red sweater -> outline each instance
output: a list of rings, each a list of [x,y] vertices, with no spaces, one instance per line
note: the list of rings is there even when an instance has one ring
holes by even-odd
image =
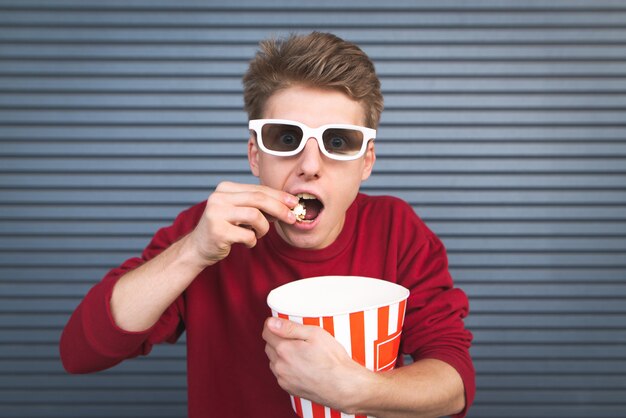
[[[453,287],[444,246],[416,215],[409,205],[393,197],[370,197],[360,193],[347,212],[345,226],[335,242],[321,250],[307,250],[291,247],[279,237],[273,226],[252,250],[236,244],[226,259],[204,270],[167,310],[152,328],[143,332],[127,332],[117,327],[112,319],[109,302],[114,284],[123,274],[155,256],[194,228],[203,212],[205,204],[199,204],[181,213],[171,226],[159,230],[140,258],[130,259],[106,275],[103,280],[92,288],[75,311],[64,329],[60,344],[61,357],[65,368],[71,373],[89,373],[109,368],[125,359],[148,354],[155,343],[176,341],[183,331],[187,332],[188,392],[189,418],[199,418],[207,416],[277,418],[295,417],[288,394],[280,388],[269,368],[261,334],[264,321],[271,314],[265,299],[272,288],[297,279],[325,275],[354,275],[380,278],[400,284],[410,289],[400,350],[416,359],[431,358],[442,360],[455,368],[464,380],[467,404],[464,416],[475,394],[474,371],[469,352],[472,334],[464,328],[463,318],[468,314],[468,299],[462,291]]]

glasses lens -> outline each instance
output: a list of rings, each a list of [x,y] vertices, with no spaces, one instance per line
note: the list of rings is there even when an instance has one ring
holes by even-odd
[[[284,152],[294,151],[300,144],[303,137],[303,132],[298,126],[286,124],[268,123],[262,126],[262,141],[265,147],[273,151]]]
[[[358,154],[362,147],[364,139],[362,132],[352,129],[344,129],[332,128],[324,131],[323,136],[323,141],[325,149],[331,154],[345,156],[353,156]]]

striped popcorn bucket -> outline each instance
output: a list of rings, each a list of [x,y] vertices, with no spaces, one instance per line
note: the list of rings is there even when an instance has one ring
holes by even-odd
[[[401,333],[409,290],[399,285],[384,280],[355,276],[325,276],[298,280],[276,288],[268,294],[267,302],[272,311],[272,315],[307,325],[321,326],[338,340],[355,361],[373,371],[386,371],[394,368],[398,354]],[[292,405],[297,415],[303,418],[363,418],[366,416],[346,414],[298,397],[291,396]]]

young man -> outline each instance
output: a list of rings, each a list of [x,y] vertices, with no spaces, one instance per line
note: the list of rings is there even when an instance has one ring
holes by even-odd
[[[431,417],[455,414],[464,417],[474,397],[474,369],[468,352],[472,336],[462,325],[469,306],[465,294],[452,286],[444,246],[404,202],[392,197],[370,197],[359,193],[360,183],[369,177],[375,161],[374,138],[383,105],[379,82],[370,59],[356,46],[329,34],[314,33],[278,41],[264,41],[244,78],[244,96],[251,127],[248,156],[252,173],[260,179],[260,186],[222,182],[206,201],[181,213],[170,227],[159,230],[141,257],[131,259],[109,273],[86,296],[67,323],[60,345],[63,364],[70,373],[86,373],[108,368],[128,358],[147,354],[155,343],[176,341],[183,331],[187,332],[189,417],[294,417],[288,393],[349,413],[365,414],[380,417]],[[400,351],[411,355],[415,362],[388,372],[374,373],[354,362],[336,340],[322,329],[269,317],[266,297],[271,289],[294,280],[321,275],[353,275],[374,277],[396,282],[410,289]],[[292,210],[300,200],[307,210],[304,219],[297,219]]]

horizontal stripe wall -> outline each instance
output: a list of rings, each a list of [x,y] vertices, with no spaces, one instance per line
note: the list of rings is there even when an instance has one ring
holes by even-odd
[[[90,376],[66,376],[59,362],[57,344],[62,327],[87,290],[111,268],[142,250],[158,227],[168,224],[179,211],[205,198],[221,180],[254,182],[246,162],[247,117],[242,110],[241,77],[261,38],[297,31],[327,30],[360,44],[376,63],[387,103],[378,136],[375,175],[363,185],[368,194],[394,194],[407,200],[447,245],[453,276],[470,297],[472,312],[466,323],[474,333],[478,391],[471,417],[626,417],[626,92],[626,4],[622,1],[559,1],[451,0],[375,2],[330,1],[302,2],[123,0],[0,0],[0,417],[182,417],[186,415],[185,338],[177,344],[157,347],[150,356],[127,362],[111,370]]]

